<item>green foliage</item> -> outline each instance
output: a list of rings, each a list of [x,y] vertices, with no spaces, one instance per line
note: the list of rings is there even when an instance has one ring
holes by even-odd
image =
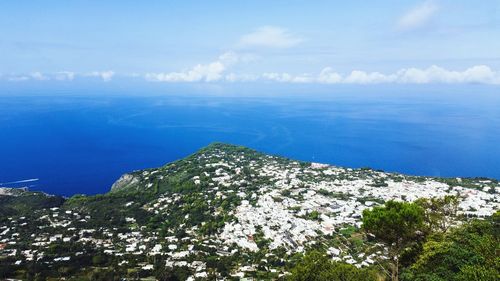
[[[371,210],[367,209],[363,211],[363,228],[368,232],[374,235],[379,240],[385,243],[389,249],[389,259],[394,263],[390,263],[391,277],[392,280],[398,280],[399,276],[399,259],[405,248],[422,238],[421,235],[425,227],[424,222],[424,209],[415,203],[408,203],[393,201],[387,201],[384,206],[380,206],[376,207]]]
[[[356,227],[355,227],[351,225],[347,225],[346,227],[340,229],[340,234],[346,237],[350,237],[352,234],[356,232]]]
[[[290,197],[291,193],[292,192],[288,189],[283,190],[281,191],[281,195],[285,197]]]
[[[260,249],[265,249],[269,246],[271,242],[269,239],[265,239],[265,236],[263,232],[261,227],[257,227],[256,230],[255,235],[254,233],[253,238],[255,242]]]
[[[498,225],[493,220],[485,221],[474,220],[450,231],[444,235],[433,235],[429,239],[423,246],[423,251],[415,263],[403,274],[404,280],[455,280],[459,281],[466,280],[497,280],[500,275],[500,260],[497,254],[500,249],[500,240],[498,234]]]
[[[74,196],[67,200],[63,206],[65,208],[87,213],[92,217],[92,223],[96,226],[103,225],[126,226],[125,217],[131,217],[136,218],[138,223],[145,224],[149,221],[150,214],[140,207],[153,198],[151,194],[135,192],[135,193],[114,192],[102,195],[88,196]],[[124,208],[125,204],[132,201],[140,203]]]
[[[337,181],[365,179],[382,188],[388,184],[383,180],[422,182],[430,178],[391,174],[383,179],[371,169],[357,169],[317,176],[299,171],[304,168],[309,168],[311,164],[268,156],[246,148],[215,143],[186,158],[158,168],[132,172],[132,181],[109,193],[92,196],[76,195],[65,201],[62,197],[52,197],[39,193],[20,193],[15,196],[0,196],[0,220],[9,225],[24,226],[19,228],[20,242],[6,250],[18,248],[17,256],[0,256],[0,278],[13,278],[26,280],[116,280],[120,278],[130,280],[184,280],[194,274],[194,269],[186,267],[165,267],[167,255],[146,255],[153,245],[175,243],[181,252],[193,245],[195,250],[184,260],[205,262],[209,280],[227,278],[241,266],[251,264],[256,270],[247,272],[245,276],[260,280],[276,280],[285,271],[291,271],[290,280],[384,280],[385,268],[389,267],[393,272],[393,278],[398,276],[398,270],[402,269],[404,280],[497,280],[500,260],[494,256],[498,248],[498,225],[500,214],[495,214],[488,227],[475,222],[456,229],[450,227],[452,220],[460,219],[456,215],[457,197],[417,200],[416,204],[391,202],[363,213],[363,232],[353,225],[338,226],[333,234],[316,236],[313,243],[303,244],[309,252],[304,256],[284,247],[269,249],[272,240],[265,238],[262,228],[257,227],[253,236],[247,236],[258,245],[259,251],[251,252],[232,245],[226,250],[214,238],[228,222],[238,222],[234,212],[244,199],[256,206],[261,187],[272,187],[274,179],[259,174],[256,168],[265,164],[271,158],[284,167],[298,169],[299,185],[288,178],[288,187],[272,198],[279,203],[288,197],[303,202],[312,183],[330,180],[339,187]],[[118,252],[123,252],[126,244],[119,234],[139,232],[144,236],[140,244],[146,246],[144,254],[119,256],[114,254],[106,254],[91,243],[86,242],[88,238],[110,241]],[[49,237],[58,234],[71,238],[70,242],[57,241],[36,250],[45,255],[38,261],[15,264],[21,257],[21,249],[28,249],[41,232]],[[376,261],[376,267],[358,268],[352,265],[333,261],[322,253],[328,247],[341,248],[343,259],[350,255],[359,262],[368,256]],[[372,196],[361,197],[319,188],[318,193],[330,199],[350,200],[354,198],[364,205],[367,200],[385,204],[383,200]],[[445,179],[452,189],[456,184],[480,188],[496,186],[497,181],[488,181]],[[223,174],[231,175],[231,182],[216,184],[212,177]],[[389,259],[379,257],[385,254],[373,240],[384,242],[389,249]],[[312,211],[301,218],[320,221],[320,212]],[[234,156],[242,159],[238,164],[239,171],[220,162],[231,163]],[[301,205],[288,205],[288,210],[296,215],[303,210]],[[47,222],[65,223],[70,220],[71,226],[47,227]],[[54,262],[54,257],[71,256],[69,261]],[[141,270],[143,264],[154,264],[154,270]],[[91,229],[96,231],[75,235],[80,229]],[[60,207],[60,210],[46,210],[50,207]],[[177,242],[170,242],[172,237],[179,238]],[[490,188],[487,192],[496,193],[495,188]],[[368,194],[361,187],[360,194]]]
[[[372,234],[377,238],[389,245],[396,244],[396,246],[402,246],[419,236],[418,232],[424,227],[424,209],[418,205],[413,203],[408,203],[393,201],[387,201],[384,206],[379,206],[372,209],[367,209],[363,211],[363,228],[368,232]]]
[[[105,255],[101,254],[98,254],[92,257],[92,264],[96,266],[99,266],[105,264],[106,260],[106,259]]]
[[[321,187],[318,191],[318,193],[324,196],[331,196],[332,194],[332,192],[324,189],[322,188]]]
[[[163,281],[177,281],[186,280],[191,274],[191,273],[187,268],[183,267],[177,267],[173,269],[171,268],[160,268],[156,270],[154,275],[155,275],[156,280]]]
[[[12,196],[0,196],[0,221],[8,216],[17,215],[26,215],[30,214],[35,210],[37,210],[61,206],[64,202],[64,198],[60,196],[51,196],[44,194],[40,192],[36,192],[22,191],[20,195]]]
[[[500,279],[500,274],[498,268],[491,268],[481,265],[466,265],[460,268],[460,273],[458,274],[456,279],[462,281],[468,281],[472,280],[479,281],[494,281]]]
[[[315,210],[307,214],[308,219],[313,220],[320,220],[320,213],[317,211]]]
[[[422,198],[415,201],[415,203],[422,207],[424,210],[424,218],[425,222],[428,226],[428,231],[439,231],[444,232],[448,229],[452,222],[452,220],[455,220],[457,215],[459,201],[457,196],[446,196],[441,198]]]
[[[377,272],[371,269],[361,269],[349,264],[334,262],[325,255],[317,251],[313,251],[306,254],[296,266],[291,269],[291,275],[285,280],[292,281],[328,281],[332,280],[345,281],[365,281],[378,280],[379,278]]]
[[[450,187],[459,186],[476,189],[482,189],[485,187],[483,186],[488,186],[493,187],[488,191],[491,193],[497,193],[495,186],[498,186],[499,183],[498,180],[486,178],[478,177],[474,177],[476,178],[433,178],[433,181],[434,180],[448,184]]]
[[[378,187],[386,187],[389,185],[382,179],[376,179],[378,180],[374,180],[374,182],[369,186]]]

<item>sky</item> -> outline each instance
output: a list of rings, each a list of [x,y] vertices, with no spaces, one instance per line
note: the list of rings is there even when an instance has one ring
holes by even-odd
[[[118,80],[141,81],[151,83],[197,83],[204,84],[241,82],[250,83],[290,83],[335,85],[340,84],[455,84],[472,83],[500,85],[500,0],[471,1],[457,0],[401,1],[301,1],[297,0],[277,1],[113,1],[31,1],[0,1],[0,83],[52,83],[92,81],[106,83]]]

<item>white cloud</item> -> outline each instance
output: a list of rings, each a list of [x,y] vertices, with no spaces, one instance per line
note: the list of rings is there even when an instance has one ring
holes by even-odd
[[[500,84],[500,72],[496,72],[494,71],[489,67],[485,65],[477,65],[479,66],[474,66],[468,69],[462,73],[463,79],[467,81],[465,82],[485,83]]]
[[[279,48],[287,48],[292,47],[298,44],[304,40],[296,36],[285,29],[279,27],[271,26],[263,26],[252,32],[241,37],[238,44],[239,47],[256,47]]]
[[[323,83],[339,83],[342,81],[342,77],[339,73],[332,71],[334,70],[330,67],[325,67],[320,73],[318,77],[318,82]]]
[[[344,83],[361,84],[365,84],[382,83],[391,82],[395,81],[396,78],[394,74],[390,75],[385,75],[381,73],[377,72],[367,72],[356,70],[354,70],[346,77],[343,80]]]
[[[485,65],[480,65],[471,67],[463,71],[451,71],[434,65],[426,69],[419,69],[415,68],[403,69],[396,73],[397,81],[401,83],[415,83],[419,84],[432,83],[472,83],[495,84],[500,84],[500,73],[494,71],[489,67]]]
[[[424,69],[414,68],[409,68],[401,69],[393,73],[386,74],[379,72],[368,72],[360,70],[355,70],[345,75],[335,72],[331,67],[327,67],[321,70],[318,74],[304,73],[296,75],[285,72],[281,73],[277,72],[268,72],[261,74],[229,73],[225,75],[226,68],[242,60],[235,54],[229,54],[227,53],[220,56],[218,60],[208,64],[200,64],[187,71],[182,72],[160,73],[150,73],[145,76],[146,80],[151,81],[174,82],[213,82],[217,81],[238,82],[269,81],[284,83],[310,83],[333,84],[375,84],[388,83],[411,84],[450,83],[469,83],[492,84],[500,84],[500,72],[496,71],[485,65],[479,65],[471,67],[462,71],[450,70],[434,65]]]
[[[74,80],[75,76],[75,74],[74,72],[66,71],[62,71],[64,72],[59,72],[55,74],[54,79],[60,81],[70,81]]]
[[[191,69],[186,71],[181,72],[159,73],[150,73],[146,74],[146,79],[151,81],[168,82],[197,82],[201,81],[210,82],[216,81],[221,79],[223,73],[226,68],[223,63],[219,61],[216,61],[211,63],[203,65],[199,64],[195,66]]]
[[[257,56],[250,54],[239,54],[231,51],[222,54],[215,61],[205,64],[198,64],[191,68],[177,72],[155,73],[147,73],[144,78],[149,81],[166,82],[204,82],[227,81],[232,82],[241,81],[254,81],[258,79],[259,75],[245,74],[240,74],[232,72],[228,74],[225,72],[232,66],[241,63],[247,63],[256,60]],[[255,32],[242,36],[238,45],[241,47],[266,47],[283,48],[293,46],[302,40],[295,37],[284,29],[277,27],[266,26],[258,29]]]
[[[18,82],[22,81],[26,81],[30,79],[30,77],[22,75],[20,76],[8,76],[7,79],[9,81]]]
[[[105,81],[110,81],[115,74],[113,71],[96,71],[88,73],[78,73],[70,71],[66,71],[46,73],[39,72],[33,72],[29,74],[17,74],[5,75],[4,78],[9,81],[25,81],[29,80],[42,81],[54,80],[59,81],[71,81],[78,77],[97,77]]]
[[[426,25],[432,18],[438,10],[440,8],[432,1],[426,1],[417,6],[410,10],[401,17],[398,22],[397,27],[400,30],[404,31],[417,29]]]
[[[304,73],[294,77],[292,81],[292,82],[297,83],[310,83],[315,82],[315,78],[316,79],[313,75],[306,73]]]
[[[262,76],[263,79],[268,80],[279,82],[301,83],[311,83],[315,81],[315,77],[314,77],[310,74],[304,73],[306,74],[296,75],[292,75],[288,73],[264,73]]]
[[[264,79],[269,80],[280,82],[291,82],[293,78],[293,76],[288,73],[264,73],[262,76]]]
[[[225,64],[229,66],[232,65],[239,63],[248,63],[257,60],[259,57],[257,55],[249,53],[237,53],[232,51],[228,51],[219,56],[218,60]]]
[[[213,82],[223,80],[227,77],[232,81],[236,81],[237,78],[236,73],[225,77],[224,73],[229,67],[240,62],[247,62],[255,59],[255,56],[247,54],[240,55],[233,52],[227,52],[219,56],[217,60],[207,64],[199,64],[190,69],[180,72],[158,73],[149,73],[145,75],[146,80],[152,81],[163,82]],[[241,74],[239,77],[243,77]]]
[[[500,85],[500,72],[494,71],[489,67],[485,65],[479,65],[471,67],[462,71],[454,71],[433,65],[425,69],[412,68],[402,69],[394,73],[386,74],[378,72],[367,72],[359,70],[355,70],[344,76],[336,72],[330,67],[326,67],[316,76],[308,74],[293,75],[288,73],[265,73],[260,77],[264,80],[293,83],[313,83],[336,84],[374,84],[389,83],[412,84],[449,83],[470,83],[491,84]]]
[[[89,73],[84,76],[97,77],[98,77],[102,79],[102,80],[106,82],[111,81],[112,77],[116,74],[112,71],[96,71]]]
[[[51,79],[49,77],[40,72],[35,72],[30,75],[34,80],[42,81],[47,80]]]
[[[407,84],[434,84],[438,83],[449,84],[459,84],[470,83],[496,85],[500,85],[500,71],[496,71],[485,65],[476,65],[463,70],[449,70],[439,66],[433,65],[427,68],[403,68],[392,73],[372,72],[357,70],[344,74],[335,71],[330,67],[325,67],[318,74],[311,73],[293,74],[286,72],[267,72],[260,74],[228,72],[230,68],[236,64],[253,59],[253,56],[240,55],[232,52],[221,54],[215,61],[205,64],[199,64],[190,69],[180,72],[158,73],[149,73],[143,77],[148,81],[173,82],[249,82],[268,81],[284,83],[307,83],[330,84],[380,84],[384,83]],[[97,77],[105,81],[110,81],[115,73],[111,71],[92,72],[83,74],[68,71],[45,74],[40,72],[34,72],[30,74],[10,74],[0,76],[0,78],[9,81],[26,81],[30,80],[41,81],[47,80],[66,81],[71,81],[78,77]],[[139,77],[135,74],[128,77]]]
[[[229,82],[247,82],[256,81],[260,78],[259,77],[258,75],[248,74],[244,74],[230,73],[226,75],[225,75],[224,79]]]

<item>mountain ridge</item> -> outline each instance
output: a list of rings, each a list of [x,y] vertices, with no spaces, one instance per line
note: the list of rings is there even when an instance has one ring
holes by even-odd
[[[168,169],[168,167],[174,166],[182,163],[199,155],[203,153],[210,152],[216,149],[229,149],[243,151],[251,151],[255,153],[260,153],[244,146],[235,145],[226,143],[218,142],[213,142],[206,146],[201,148],[194,153],[182,158],[168,163],[162,166],[155,168],[149,168],[135,171],[123,174],[111,187],[110,192],[115,192],[121,189],[125,189],[139,182],[135,177],[134,179],[134,174],[149,170],[160,169]]]

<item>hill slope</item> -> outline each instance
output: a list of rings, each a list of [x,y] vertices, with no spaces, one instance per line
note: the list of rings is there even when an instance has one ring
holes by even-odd
[[[0,187],[0,222],[10,216],[28,215],[35,210],[57,207],[63,204],[64,198],[60,196],[49,195],[41,192],[32,192],[22,188],[10,188]]]
[[[27,217],[15,216],[0,224],[0,242],[6,246],[0,256],[2,266],[8,267],[13,277],[29,274],[32,264],[42,264],[47,276],[64,269],[67,275],[97,274],[100,268],[111,267],[128,276],[161,274],[164,269],[178,277],[208,278],[218,276],[277,278],[285,274],[296,253],[315,248],[326,249],[333,259],[365,267],[371,266],[376,260],[385,258],[385,249],[371,242],[359,232],[361,214],[363,210],[392,199],[410,201],[423,197],[441,197],[447,195],[457,195],[461,197],[459,209],[464,216],[489,216],[500,206],[498,181],[487,179],[452,179],[408,176],[365,169],[352,169],[298,161],[263,154],[244,147],[215,143],[185,158],[162,167],[132,172],[123,176],[114,184],[109,193],[95,196],[73,196],[57,208],[35,210]]]

